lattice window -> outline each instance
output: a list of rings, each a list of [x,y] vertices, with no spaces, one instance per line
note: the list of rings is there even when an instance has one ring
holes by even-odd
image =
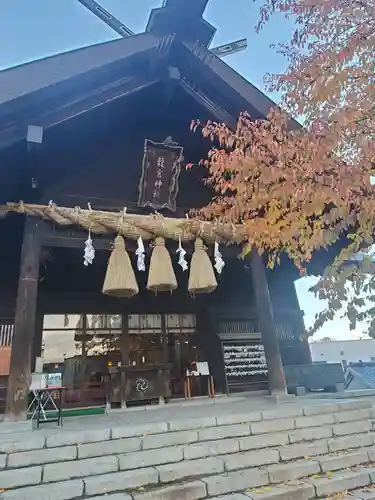
[[[11,345],[14,332],[14,323],[9,320],[8,321],[0,324],[0,346],[9,346]]]

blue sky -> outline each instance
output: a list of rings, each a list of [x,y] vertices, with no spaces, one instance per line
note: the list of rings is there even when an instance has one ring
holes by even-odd
[[[76,0],[2,0],[0,11],[0,69],[2,69],[56,53],[63,52],[83,46],[102,42],[118,37],[110,28],[97,19]],[[282,71],[286,62],[270,48],[270,44],[287,39],[290,33],[291,25],[279,17],[274,19],[261,34],[256,34],[253,29],[259,14],[259,3],[254,3],[250,0],[235,0],[230,8],[228,0],[211,0],[205,15],[206,19],[219,29],[213,43],[217,45],[244,37],[248,38],[249,48],[245,51],[228,57],[227,61],[233,68],[258,87],[264,90],[263,77],[265,73]],[[150,10],[161,5],[162,0],[100,0],[100,4],[136,32],[144,31]],[[297,281],[297,290],[301,307],[305,312],[305,320],[307,325],[311,324],[315,313],[321,309],[323,304],[308,292],[313,280],[307,279]],[[349,332],[346,321],[337,319],[324,327],[315,337],[329,336],[339,339],[358,337],[362,331]]]

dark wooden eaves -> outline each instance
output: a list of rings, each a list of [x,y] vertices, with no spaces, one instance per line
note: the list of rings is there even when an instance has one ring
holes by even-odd
[[[182,75],[189,79],[199,79],[202,87],[206,89],[206,93],[213,99],[221,104],[236,120],[240,112],[247,111],[255,119],[266,118],[271,108],[277,107],[277,104],[268,97],[259,89],[248,81],[221,59],[213,54],[206,48],[185,42],[181,44],[185,49],[183,57],[181,50],[177,60],[180,61],[179,68]],[[290,128],[299,128],[300,124],[294,120],[290,120]],[[216,93],[216,99],[212,96]]]
[[[231,116],[231,121],[236,121],[240,113],[247,110],[253,116],[257,118],[267,116],[258,112],[252,102],[238,92],[236,88],[231,86],[229,82],[222,76],[218,75],[211,67],[213,59],[218,58],[204,47],[194,45],[190,46],[186,43],[176,43],[173,48],[170,58],[170,63],[178,68],[181,76],[181,80],[185,81],[192,89],[197,88],[208,97],[229,115]],[[230,71],[242,79],[235,71],[228,67]],[[221,119],[227,123],[229,120]],[[265,105],[262,110],[266,108]]]
[[[209,60],[207,64],[210,70],[214,73],[215,77],[223,81],[243,98],[250,106],[256,110],[257,114],[265,117],[268,115],[270,108],[275,107],[275,103],[260,90],[248,81],[233,69],[224,61],[215,55]],[[198,53],[196,57],[200,57]]]
[[[134,75],[119,80],[70,101],[64,103],[59,107],[48,111],[42,112],[30,118],[30,123],[42,127],[46,130],[68,120],[78,116],[122,97],[133,95],[135,93],[153,85],[159,81],[157,78],[151,79],[146,75]],[[25,138],[26,132],[26,124],[18,123],[4,130],[0,131],[0,148],[1,148]]]
[[[194,100],[200,104],[210,112],[215,118],[219,122],[225,123],[229,126],[234,127],[236,123],[236,118],[231,115],[228,111],[212,100],[197,86],[193,86],[184,80],[180,80],[179,83],[185,92],[194,98]],[[192,117],[193,119],[198,117]]]

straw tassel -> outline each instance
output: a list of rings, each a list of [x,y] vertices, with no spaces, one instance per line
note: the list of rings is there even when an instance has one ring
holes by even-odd
[[[202,238],[197,238],[195,242],[195,249],[191,259],[189,280],[188,285],[188,290],[192,295],[213,292],[217,287],[217,282],[211,261],[207,253]]]
[[[161,237],[156,237],[155,242],[150,261],[147,289],[156,293],[159,292],[171,292],[177,288],[177,281],[169,252],[165,246],[165,240]]]
[[[125,242],[122,236],[118,235],[115,240],[113,249],[109,261],[103,286],[102,293],[108,295],[120,298],[129,298],[139,293],[139,290],[134,271],[128,254],[125,247]]]

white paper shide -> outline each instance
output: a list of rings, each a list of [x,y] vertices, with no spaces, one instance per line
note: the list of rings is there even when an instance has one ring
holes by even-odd
[[[137,260],[137,267],[139,271],[144,271],[146,270],[145,261],[145,251],[144,244],[142,238],[143,237],[139,237],[137,241],[137,248],[136,252]]]

